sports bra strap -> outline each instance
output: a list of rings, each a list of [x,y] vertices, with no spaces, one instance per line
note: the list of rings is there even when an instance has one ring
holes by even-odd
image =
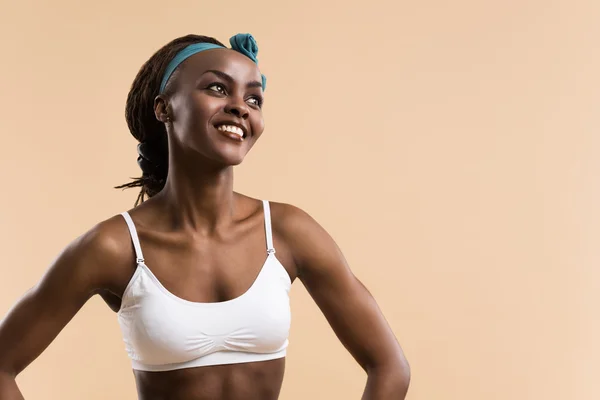
[[[273,245],[271,222],[270,206],[268,200],[262,200],[263,204],[264,211],[265,231],[266,235],[267,253],[272,254],[276,252]]]
[[[141,248],[137,232],[134,224],[128,212],[124,212],[120,214],[124,217],[124,218],[128,226],[133,244],[135,249],[136,257],[136,264],[144,263],[144,259]]]

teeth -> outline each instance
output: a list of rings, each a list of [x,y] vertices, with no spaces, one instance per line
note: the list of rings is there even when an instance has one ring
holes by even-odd
[[[219,125],[217,129],[221,131],[225,131],[233,133],[241,137],[243,137],[243,130],[240,128],[236,126],[226,125]]]

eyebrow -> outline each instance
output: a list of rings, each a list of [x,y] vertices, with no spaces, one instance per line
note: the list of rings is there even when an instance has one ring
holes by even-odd
[[[234,83],[234,79],[229,75],[221,71],[215,70],[206,70],[202,75],[206,74],[207,73],[211,73],[217,76],[230,83]],[[249,81],[246,86],[249,88],[256,88],[254,87],[262,88],[262,82],[256,81]]]

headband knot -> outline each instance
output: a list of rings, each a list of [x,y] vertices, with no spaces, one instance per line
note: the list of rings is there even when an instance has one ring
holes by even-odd
[[[250,58],[253,62],[258,63],[257,57],[258,51],[258,46],[255,40],[252,35],[248,34],[238,34],[231,37],[230,40],[230,44],[232,49],[241,53]]]

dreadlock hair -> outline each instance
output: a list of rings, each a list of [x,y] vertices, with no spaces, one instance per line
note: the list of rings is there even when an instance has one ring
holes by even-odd
[[[142,171],[142,176],[128,183],[115,187],[119,189],[141,187],[135,206],[160,192],[164,187],[168,172],[168,145],[167,134],[164,124],[156,119],[154,111],[154,99],[158,95],[162,78],[168,63],[174,58],[177,53],[189,45],[196,43],[210,43],[226,47],[214,38],[190,34],[173,40],[161,48],[141,67],[133,82],[127,97],[125,112],[125,116],[129,130],[139,143],[137,147],[138,153],[137,161]],[[167,84],[164,94],[169,95],[173,90],[175,72]]]

